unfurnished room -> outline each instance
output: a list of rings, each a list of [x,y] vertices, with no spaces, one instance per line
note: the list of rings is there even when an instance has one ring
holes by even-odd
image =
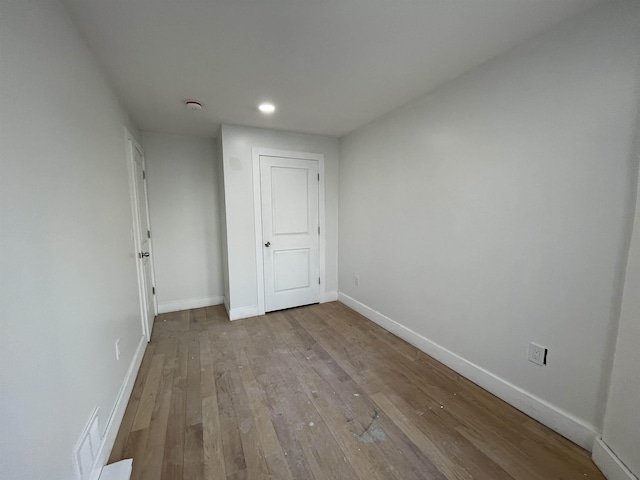
[[[638,480],[640,471],[640,0],[0,0],[0,480]]]

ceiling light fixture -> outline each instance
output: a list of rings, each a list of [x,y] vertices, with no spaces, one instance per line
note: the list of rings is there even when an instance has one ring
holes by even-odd
[[[263,103],[258,106],[258,108],[261,112],[266,114],[270,114],[275,112],[275,107],[273,104],[269,103]]]
[[[198,111],[203,109],[201,108],[203,108],[201,103],[193,100],[189,100],[185,102],[185,104],[189,109],[193,111]]]

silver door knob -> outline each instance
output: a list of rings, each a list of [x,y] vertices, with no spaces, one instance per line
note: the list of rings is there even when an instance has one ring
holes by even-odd
[[[270,245],[271,245],[269,241],[266,243],[265,242],[265,247],[270,247]]]

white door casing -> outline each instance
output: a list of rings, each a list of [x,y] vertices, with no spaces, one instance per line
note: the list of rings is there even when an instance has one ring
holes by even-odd
[[[128,132],[127,138],[129,151],[129,165],[131,197],[133,218],[133,236],[141,306],[142,328],[143,334],[149,342],[153,324],[157,309],[154,284],[155,285],[152,256],[152,247],[150,235],[150,228],[144,153],[142,148]]]
[[[260,161],[261,193],[262,210],[265,312],[320,302],[319,254],[318,165],[316,161],[310,160],[261,156]]]
[[[287,308],[324,301],[324,268],[325,246],[324,223],[324,156],[319,154],[285,151],[253,147],[254,197],[256,228],[256,248],[258,301],[257,314]]]

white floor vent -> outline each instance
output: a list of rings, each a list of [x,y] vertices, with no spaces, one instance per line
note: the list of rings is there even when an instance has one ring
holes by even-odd
[[[80,437],[73,453],[73,462],[75,467],[77,480],[90,480],[95,466],[96,459],[101,443],[101,438],[97,406],[90,418],[88,423]]]

